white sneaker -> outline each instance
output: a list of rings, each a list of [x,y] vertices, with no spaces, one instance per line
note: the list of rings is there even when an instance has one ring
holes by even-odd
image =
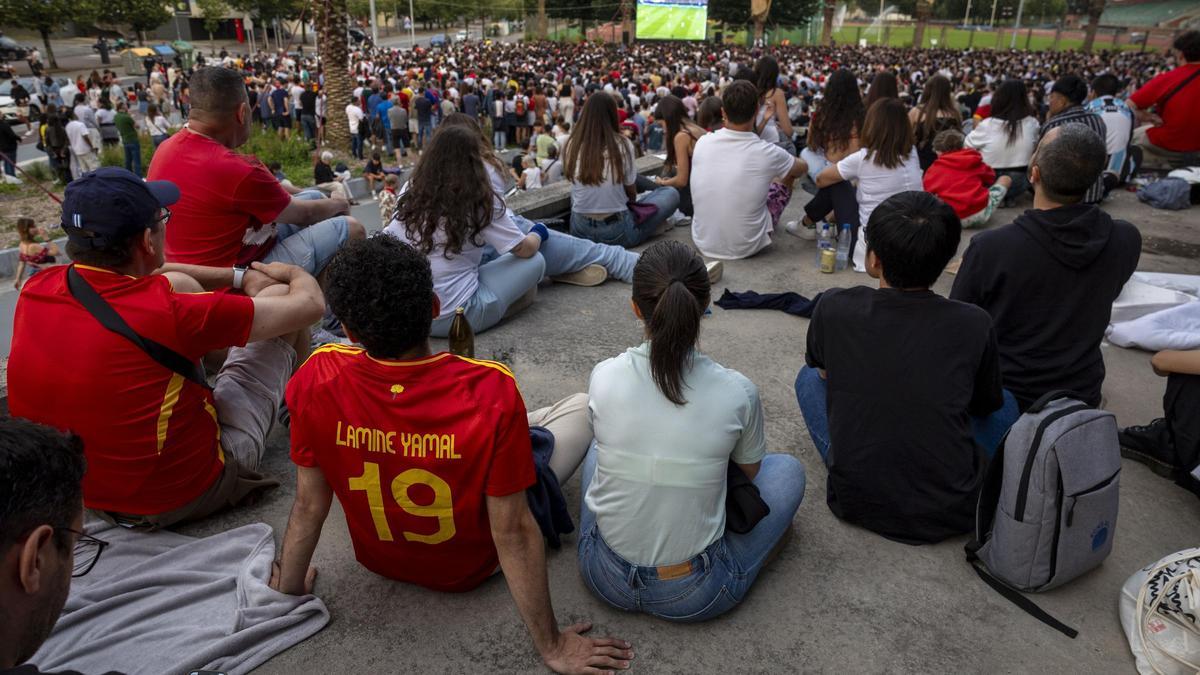
[[[805,225],[802,221],[793,220],[786,223],[784,228],[787,233],[802,239],[811,241],[816,239],[816,225],[810,226]]]
[[[708,275],[710,284],[715,284],[720,281],[723,275],[723,262],[718,260],[709,262],[705,264]]]

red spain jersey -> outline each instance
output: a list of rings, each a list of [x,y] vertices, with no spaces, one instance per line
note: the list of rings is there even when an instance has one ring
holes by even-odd
[[[75,432],[83,439],[88,468],[83,480],[84,503],[88,508],[138,515],[161,514],[192,502],[219,478],[224,463],[213,393],[158,364],[129,340],[103,327],[71,294],[67,286],[67,265],[40,272],[26,283],[16,306],[8,380],[11,415]],[[166,276],[136,278],[76,263],[75,268],[136,332],[194,360],[213,350],[247,343],[255,309],[250,298],[225,291],[191,294],[174,292]]]
[[[357,560],[376,574],[442,591],[467,591],[481,584],[499,565],[487,515],[486,496],[500,497],[523,491],[536,481],[525,407],[512,373],[501,364],[440,353],[420,360],[375,360],[363,349],[330,344],[315,351],[288,383],[287,400],[291,416],[291,457],[298,466],[319,468],[343,506]]]

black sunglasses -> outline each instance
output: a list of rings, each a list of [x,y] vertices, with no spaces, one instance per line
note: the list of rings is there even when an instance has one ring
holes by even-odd
[[[154,222],[158,224],[166,225],[171,218],[171,212],[169,208],[165,207],[160,207],[161,214],[156,218]]]
[[[74,548],[74,567],[72,577],[81,577],[89,573],[95,565],[104,549],[109,546],[109,542],[101,540],[70,528],[54,528],[58,531],[70,532],[78,536]]]

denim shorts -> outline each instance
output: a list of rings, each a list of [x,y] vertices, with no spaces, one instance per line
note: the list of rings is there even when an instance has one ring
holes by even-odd
[[[618,609],[644,613],[675,622],[696,622],[708,620],[727,612],[741,602],[747,589],[747,579],[726,547],[724,539],[719,539],[693,558],[677,565],[659,566],[640,566],[630,563],[609,548],[600,535],[598,527],[593,525],[588,532],[582,533],[578,546],[580,570],[586,585],[595,595]]]
[[[277,225],[277,243],[263,259],[263,263],[281,262],[298,266],[315,276],[319,274],[337,251],[348,240],[348,222],[344,216],[337,216],[303,228],[292,225],[282,224]]]

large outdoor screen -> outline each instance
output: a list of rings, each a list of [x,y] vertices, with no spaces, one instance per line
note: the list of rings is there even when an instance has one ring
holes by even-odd
[[[704,40],[706,36],[707,16],[707,0],[637,0],[636,11],[636,39]]]

